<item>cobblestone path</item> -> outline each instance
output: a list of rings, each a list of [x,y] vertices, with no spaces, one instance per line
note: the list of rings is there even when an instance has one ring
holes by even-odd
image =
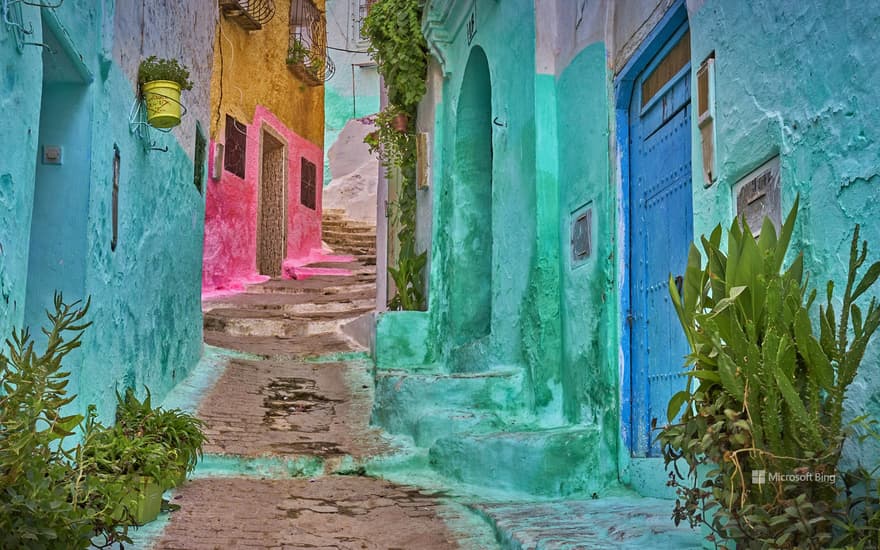
[[[209,439],[204,463],[248,464],[248,460],[304,465],[301,469],[290,467],[290,477],[237,475],[234,468],[197,475],[175,493],[172,503],[179,504],[154,548],[196,550],[248,548],[298,549],[435,549],[458,548],[457,539],[442,520],[456,514],[428,492],[358,475],[357,461],[391,451],[377,432],[368,426],[372,392],[368,361],[309,362],[310,356],[359,351],[359,347],[340,333],[337,327],[372,309],[375,295],[375,270],[370,250],[357,250],[360,260],[331,267],[351,270],[351,276],[316,276],[302,280],[275,280],[249,288],[245,294],[205,301],[205,339],[208,344],[254,354],[257,358],[232,360],[210,392],[202,400],[197,413],[206,423]]]

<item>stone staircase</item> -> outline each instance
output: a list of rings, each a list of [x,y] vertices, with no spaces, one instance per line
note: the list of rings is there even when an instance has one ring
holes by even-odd
[[[318,275],[299,280],[285,279],[273,279],[264,283],[250,286],[241,294],[203,300],[203,312],[205,340],[208,344],[263,355],[307,356],[327,353],[365,350],[342,334],[341,327],[372,311],[375,305],[375,266],[355,261],[347,263],[312,264],[308,267],[327,266],[350,271],[350,275]]]
[[[495,368],[486,371],[450,373],[417,372],[397,369],[377,371],[372,423],[391,433],[411,438],[415,446],[427,454],[429,466],[443,477],[475,487],[514,492],[519,494],[555,498],[589,494],[603,490],[616,475],[616,463],[613,458],[600,456],[602,433],[592,424],[568,425],[557,419],[538,418],[528,412],[528,384],[523,370],[517,367]]]
[[[365,265],[376,265],[376,227],[367,223],[347,219],[343,209],[324,209],[322,217],[322,237],[324,242],[332,248],[335,254],[354,256]]]

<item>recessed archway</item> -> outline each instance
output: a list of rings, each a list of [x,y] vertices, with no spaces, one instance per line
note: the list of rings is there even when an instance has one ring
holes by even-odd
[[[453,177],[450,250],[452,265],[450,276],[450,315],[454,345],[462,345],[490,334],[492,311],[492,170],[493,165],[491,84],[488,62],[482,48],[476,47],[471,52],[465,71],[458,103],[455,141]]]

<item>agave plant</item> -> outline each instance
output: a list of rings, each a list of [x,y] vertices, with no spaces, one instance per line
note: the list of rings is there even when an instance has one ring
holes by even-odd
[[[850,253],[849,270],[839,315],[834,311],[834,282],[827,283],[825,304],[819,307],[817,330],[810,312],[818,292],[807,290],[801,252],[783,269],[797,215],[797,199],[778,235],[772,223],[766,218],[757,239],[745,222],[734,221],[727,234],[727,253],[721,251],[722,226],[701,240],[705,256],[692,244],[681,293],[670,278],[669,291],[691,349],[686,366],[687,386],[671,398],[668,410],[669,424],[658,433],[671,480],[685,502],[677,501],[674,520],[708,524],[716,537],[734,540],[743,547],[822,547],[830,542],[836,494],[834,483],[793,483],[763,479],[768,483],[752,484],[752,472],[809,473],[814,478],[828,480],[835,473],[846,433],[842,422],[844,397],[857,372],[869,341],[880,324],[880,309],[873,297],[864,312],[857,302],[880,277],[880,262],[874,263],[861,278],[857,274],[867,258],[867,243],[859,244],[859,226],[855,227]],[[685,473],[677,469],[682,460],[688,466]]]

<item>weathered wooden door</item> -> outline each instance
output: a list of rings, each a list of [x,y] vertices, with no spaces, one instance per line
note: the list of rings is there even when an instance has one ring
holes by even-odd
[[[264,130],[262,134],[260,184],[260,202],[258,232],[257,265],[260,274],[276,277],[281,275],[286,243],[287,210],[286,201],[286,157],[284,144]]]
[[[655,435],[651,430],[652,418],[661,426],[666,422],[666,409],[670,396],[683,387],[682,368],[688,348],[668,293],[668,278],[683,275],[692,238],[690,64],[689,32],[685,26],[678,30],[636,80],[629,111],[630,154],[629,163],[629,276],[630,310],[627,318],[630,326],[631,418],[631,450],[635,456],[657,456],[660,446],[650,443]]]

